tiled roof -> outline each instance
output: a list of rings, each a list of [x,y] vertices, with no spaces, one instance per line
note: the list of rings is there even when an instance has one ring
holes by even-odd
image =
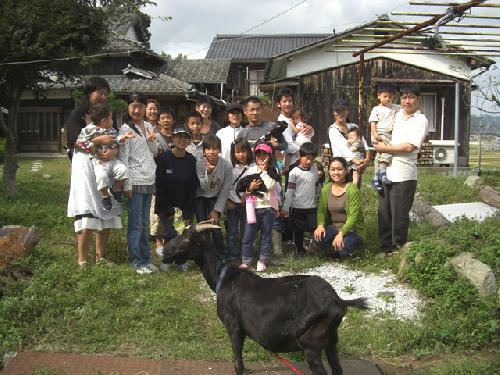
[[[231,61],[230,59],[195,59],[193,60],[169,60],[161,70],[161,72],[185,82],[193,83],[218,83],[227,82],[228,78]]]
[[[258,60],[267,59],[274,56],[331,36],[333,34],[282,34],[256,35],[217,35],[212,42],[206,56],[207,59],[225,59],[248,60]]]
[[[135,91],[139,91],[148,95],[155,94],[180,95],[188,93],[192,86],[189,84],[163,74],[150,79],[138,76],[126,75],[116,75],[100,76],[105,79],[106,79],[110,86],[112,91],[119,93],[129,93]]]

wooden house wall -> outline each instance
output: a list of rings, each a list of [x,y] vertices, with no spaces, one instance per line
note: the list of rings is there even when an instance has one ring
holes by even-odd
[[[377,59],[365,62],[364,81],[364,102],[363,121],[361,126],[367,140],[369,140],[369,128],[367,122],[371,109],[378,104],[376,94],[377,78],[392,79],[396,82],[401,81],[415,80],[420,87],[422,92],[436,93],[436,132],[429,135],[429,139],[441,139],[441,97],[445,97],[444,132],[443,139],[454,139],[454,118],[455,94],[454,83],[447,83],[442,81],[450,80],[450,77],[395,61],[387,59]],[[315,128],[315,142],[320,145],[328,142],[328,128],[333,122],[332,104],[338,98],[345,98],[349,100],[351,107],[349,118],[351,122],[358,123],[358,64],[347,65],[301,76],[297,94],[297,102],[307,113],[312,115],[311,122]],[[461,82],[460,87],[459,161],[460,166],[467,165],[468,157],[468,149],[470,106],[470,90],[467,82]]]

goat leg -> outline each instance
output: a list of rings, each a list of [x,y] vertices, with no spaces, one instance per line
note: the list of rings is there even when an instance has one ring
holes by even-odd
[[[311,370],[313,375],[328,375],[328,374],[322,362],[321,357],[321,350],[307,349],[304,350],[305,360],[306,362],[309,366]]]
[[[332,375],[342,375],[343,371],[341,366],[339,360],[337,349],[338,335],[337,329],[332,333],[332,336],[325,349],[326,355],[330,366],[332,371]]]
[[[244,370],[244,366],[242,356],[242,352],[245,339],[245,335],[243,334],[242,330],[237,322],[225,322],[227,332],[229,334],[232,346],[234,360],[235,372],[238,375],[243,375]]]

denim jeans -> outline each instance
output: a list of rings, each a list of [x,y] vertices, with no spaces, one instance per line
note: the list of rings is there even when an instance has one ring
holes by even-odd
[[[227,209],[226,216],[227,219],[226,224],[226,239],[227,245],[226,262],[236,261],[241,262],[241,246],[238,246],[238,234],[241,233],[240,238],[243,239],[246,223],[246,213],[245,206],[240,203],[236,203],[234,209]]]
[[[344,247],[340,252],[340,256],[346,257],[351,255],[355,249],[356,249],[362,244],[363,240],[356,232],[350,231],[343,237]],[[330,225],[325,227],[325,235],[321,241],[317,242],[321,247],[328,250],[332,249],[332,243],[335,237],[338,233],[337,229]]]
[[[256,238],[257,231],[260,230],[260,255],[259,260],[267,264],[269,263],[272,250],[272,229],[275,217],[273,208],[261,208],[255,210],[256,214],[256,224],[250,224],[246,223],[242,244],[242,262],[248,264],[252,263],[254,259],[253,245]]]
[[[215,204],[217,200],[217,197],[210,198],[204,197],[197,197],[195,201],[195,206],[196,216],[197,222],[205,221],[208,220],[210,212],[214,209]],[[216,247],[217,253],[221,259],[225,259],[225,249],[222,235],[222,231],[220,229],[212,231],[212,240],[215,247]]]
[[[127,236],[128,244],[129,260],[136,268],[150,263],[150,249],[148,241],[150,221],[150,210],[152,194],[145,194],[134,192],[132,198],[128,200],[128,225]]]

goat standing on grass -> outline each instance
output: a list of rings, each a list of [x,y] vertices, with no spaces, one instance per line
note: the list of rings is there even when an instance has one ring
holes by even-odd
[[[303,351],[305,359],[313,374],[327,375],[321,359],[322,350],[325,351],[333,375],[342,374],[337,352],[338,328],[348,307],[367,309],[365,298],[342,300],[330,284],[319,276],[299,275],[274,278],[262,278],[250,271],[231,266],[224,266],[217,256],[215,247],[203,231],[221,227],[211,224],[201,223],[168,242],[164,255],[164,262],[182,262],[193,260],[198,265],[211,289],[217,294],[217,312],[226,329],[231,340],[235,363],[236,374],[241,375],[244,370],[242,355],[244,341],[247,336],[268,350],[274,352],[286,352]]]

